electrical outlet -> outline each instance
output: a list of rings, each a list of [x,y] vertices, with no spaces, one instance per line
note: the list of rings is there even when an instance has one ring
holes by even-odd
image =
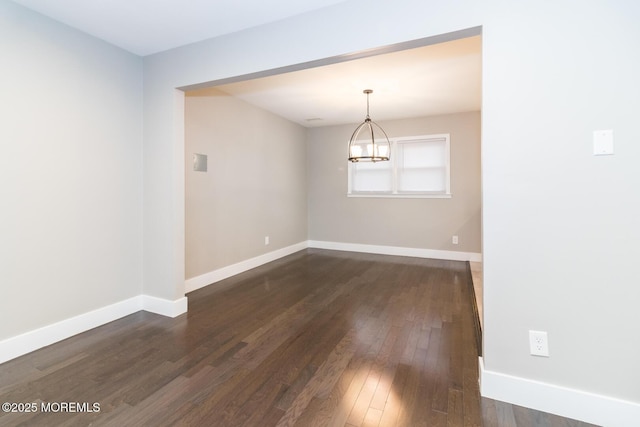
[[[269,245],[270,244],[270,240],[269,236],[265,236],[264,239],[264,243],[265,245]]]
[[[456,235],[452,236],[452,244],[456,244],[457,246],[458,242],[458,237],[459,236]]]
[[[549,357],[549,353],[547,332],[543,331],[537,331],[529,330],[530,353],[531,355],[538,356]]]

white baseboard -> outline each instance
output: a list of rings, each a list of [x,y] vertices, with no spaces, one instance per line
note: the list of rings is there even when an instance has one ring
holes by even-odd
[[[462,252],[441,250],[387,246],[349,243],[320,241],[309,240],[308,246],[314,248],[334,250],[358,252],[402,256],[460,261],[466,261],[481,262],[482,258],[481,253]]]
[[[305,241],[283,248],[228,266],[191,278],[185,281],[185,292],[188,293],[206,286],[233,276],[294,253],[304,249],[308,247],[307,242]]]
[[[309,247],[314,248],[357,252],[404,256],[461,261],[473,261],[480,262],[482,258],[480,253],[474,253],[438,250],[359,244],[310,240],[302,242],[243,261],[185,280],[185,292],[188,293],[278,259]]]
[[[187,297],[183,297],[177,300],[173,301],[163,299],[147,295],[141,295],[141,301],[142,309],[146,311],[174,318],[182,314],[187,312],[188,306],[188,302]]]
[[[491,371],[485,369],[482,356],[479,360],[480,384],[481,395],[485,397],[581,421],[607,427],[626,427],[637,425],[640,418],[640,404],[586,392]]]
[[[140,297],[135,297],[64,320],[23,334],[0,341],[0,364],[14,358],[94,328],[126,316],[141,310],[141,302]]]
[[[187,311],[187,297],[175,301],[171,301],[145,295],[141,295],[70,318],[0,341],[0,364],[7,361],[97,327],[137,312],[143,310],[171,317],[175,317]]]

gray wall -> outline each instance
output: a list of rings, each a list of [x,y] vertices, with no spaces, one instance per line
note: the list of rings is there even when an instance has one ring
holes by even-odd
[[[190,94],[186,99],[185,113],[186,187],[185,191],[186,249],[186,278],[191,278],[281,248],[307,240],[307,200],[305,128],[213,89]],[[208,172],[193,172],[192,153],[208,154]],[[269,236],[270,244],[265,246],[264,236]]]
[[[142,64],[140,58],[6,1],[0,1],[0,51],[2,55],[0,70],[0,286],[0,340],[13,336],[139,295],[142,289]]]
[[[638,336],[640,290],[637,265],[640,237],[640,167],[640,128],[637,124],[640,107],[640,52],[635,41],[640,39],[640,3],[623,1],[580,3],[563,1],[550,3],[522,4],[486,16],[483,37],[483,223],[485,303],[485,362],[488,369],[640,403],[640,389],[635,379],[640,378],[640,340]],[[529,329],[548,331],[551,358],[538,358],[528,355],[527,333]],[[593,156],[593,130],[614,129],[615,156]]]
[[[480,230],[481,202],[480,187],[480,112],[465,113],[412,119],[379,122],[389,137],[408,136],[443,133],[450,133],[451,155],[451,185],[452,199],[404,199],[347,197],[347,172],[346,151],[347,141],[357,124],[309,129],[308,137],[309,223],[309,240],[365,244],[480,253],[481,249]],[[459,235],[459,245],[451,244],[453,235]]]

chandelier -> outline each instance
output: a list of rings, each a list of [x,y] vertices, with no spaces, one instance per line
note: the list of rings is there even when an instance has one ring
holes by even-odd
[[[390,142],[384,130],[377,124],[371,120],[369,113],[369,96],[374,90],[367,89],[362,92],[367,95],[367,112],[365,120],[356,128],[352,135],[349,143],[348,160],[352,162],[369,161],[369,162],[388,161],[390,157]]]

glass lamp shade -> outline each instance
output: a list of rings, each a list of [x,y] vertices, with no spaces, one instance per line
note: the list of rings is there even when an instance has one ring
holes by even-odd
[[[349,143],[348,160],[352,162],[368,161],[369,162],[388,161],[390,157],[390,143],[388,138],[383,129],[368,117],[359,125],[353,133]]]

